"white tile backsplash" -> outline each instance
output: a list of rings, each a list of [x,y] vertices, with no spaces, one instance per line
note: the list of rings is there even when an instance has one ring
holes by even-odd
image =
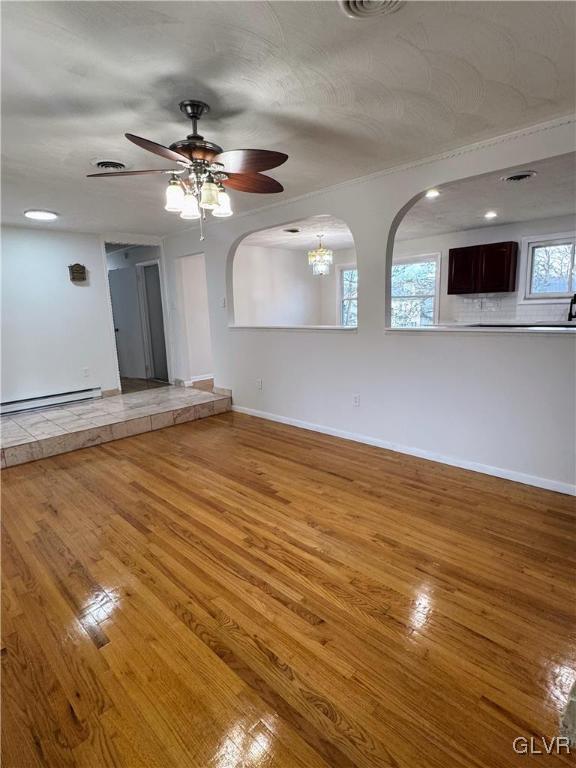
[[[503,294],[476,294],[469,296],[454,296],[453,306],[454,322],[468,324],[487,322],[531,322],[561,321],[567,319],[569,301],[542,304],[518,303],[518,294],[515,292]]]

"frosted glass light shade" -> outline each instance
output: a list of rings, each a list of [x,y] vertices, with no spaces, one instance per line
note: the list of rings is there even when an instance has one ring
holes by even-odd
[[[314,276],[321,276],[328,275],[330,270],[330,266],[328,262],[318,261],[312,264],[312,272]]]
[[[212,211],[212,215],[216,217],[228,217],[233,215],[230,198],[228,194],[223,191],[219,191],[218,200],[218,206]]]
[[[169,212],[181,212],[184,199],[184,191],[178,181],[172,180],[166,188],[166,199],[165,210]]]
[[[203,209],[212,210],[218,207],[218,198],[219,192],[218,187],[214,182],[207,181],[202,185],[201,194],[200,205]]]
[[[200,218],[200,212],[196,198],[192,193],[184,194],[180,217],[187,220],[196,219]]]

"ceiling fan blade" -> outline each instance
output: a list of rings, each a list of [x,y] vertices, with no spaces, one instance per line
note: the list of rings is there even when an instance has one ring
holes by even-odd
[[[275,193],[282,192],[284,188],[277,180],[265,175],[256,173],[252,174],[240,174],[232,173],[223,183],[225,186],[235,190],[253,193]]]
[[[282,164],[288,159],[288,155],[284,153],[274,151],[255,149],[236,149],[222,152],[214,157],[213,162],[222,163],[226,172],[235,173],[255,173],[261,171],[269,170]]]
[[[181,162],[187,165],[189,164],[189,159],[185,156],[153,141],[127,133],[124,136],[133,143],[142,148],[174,162]]]
[[[86,178],[97,177],[129,176],[132,175],[157,174],[180,173],[182,169],[154,169],[150,170],[121,171],[104,172],[100,173],[88,174]]]

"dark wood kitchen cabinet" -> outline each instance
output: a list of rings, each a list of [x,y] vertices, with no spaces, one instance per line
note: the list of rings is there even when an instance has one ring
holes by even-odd
[[[518,246],[518,242],[502,242],[450,249],[449,256],[448,294],[465,294],[478,293],[508,292],[515,291]]]
[[[464,294],[477,292],[477,285],[478,281],[477,277],[481,246],[471,246],[466,247],[450,249],[449,256],[448,294]]]

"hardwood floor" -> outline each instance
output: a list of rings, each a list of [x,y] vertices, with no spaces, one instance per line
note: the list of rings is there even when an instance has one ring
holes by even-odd
[[[3,768],[67,767],[106,768],[374,768],[502,768],[532,764],[532,759],[514,753],[511,742],[519,736],[557,735],[558,718],[576,674],[574,630],[574,498],[236,414],[229,413],[9,469],[3,472]],[[550,767],[571,764],[571,757],[551,755],[533,759]]]

